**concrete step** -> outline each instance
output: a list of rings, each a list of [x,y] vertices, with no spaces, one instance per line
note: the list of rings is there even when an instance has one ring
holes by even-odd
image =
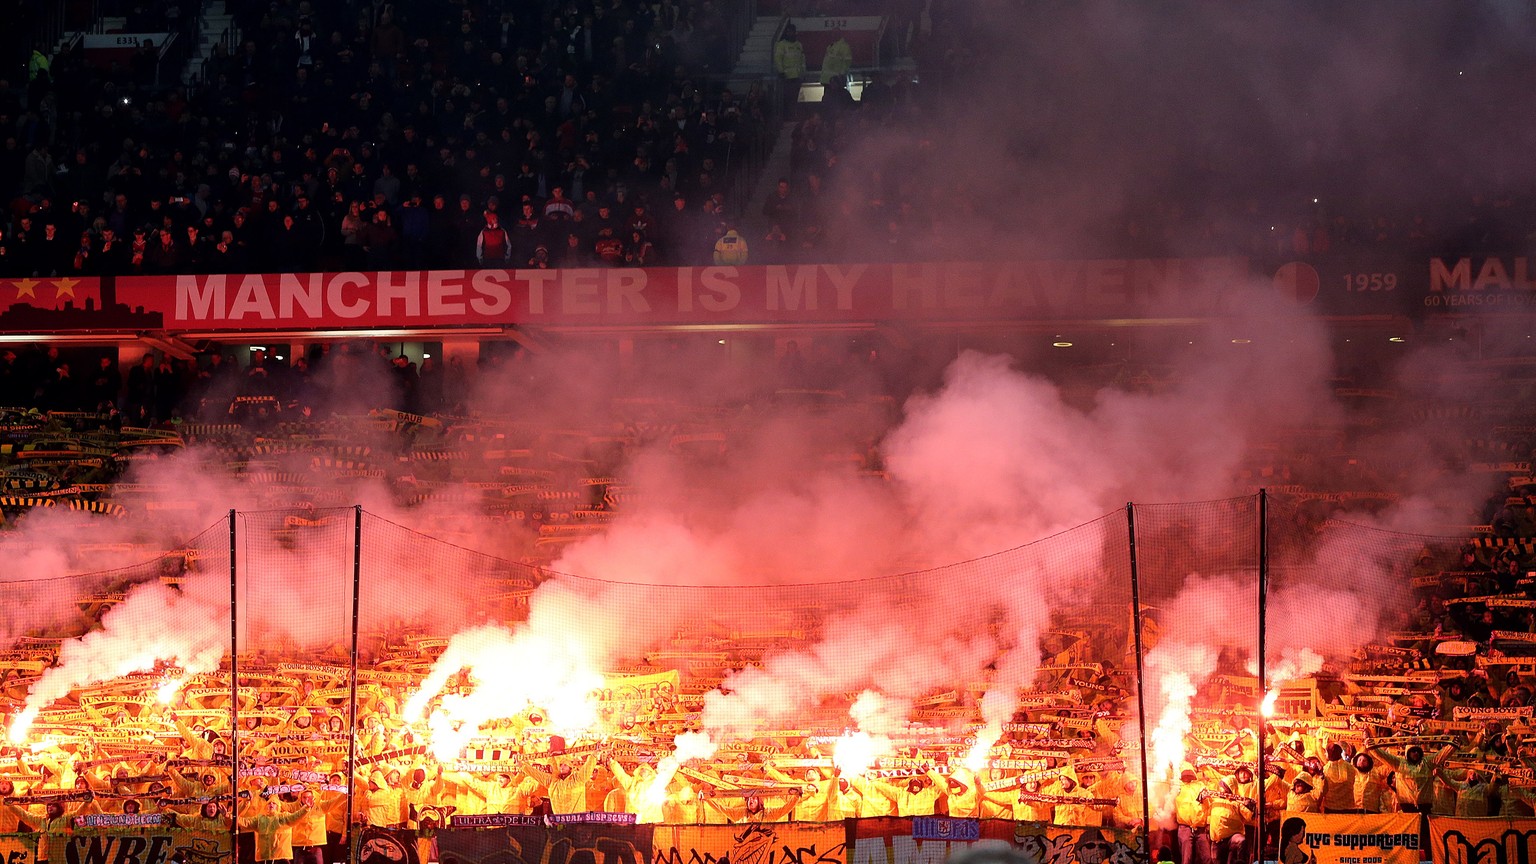
[[[748,80],[772,74],[774,38],[782,20],[777,16],[759,16],[755,20],[743,45],[733,69],[733,75]]]
[[[776,188],[778,178],[789,174],[790,156],[794,131],[797,123],[786,122],[782,125],[774,147],[765,161],[752,196],[744,205],[742,221],[745,235],[750,245],[753,240],[761,239],[771,225],[761,212],[763,203]]]

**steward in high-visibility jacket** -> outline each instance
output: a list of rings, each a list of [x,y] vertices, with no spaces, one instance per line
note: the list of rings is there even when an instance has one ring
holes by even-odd
[[[731,266],[738,266],[747,264],[749,251],[747,242],[733,227],[717,240],[714,247],[713,260],[716,265]]]

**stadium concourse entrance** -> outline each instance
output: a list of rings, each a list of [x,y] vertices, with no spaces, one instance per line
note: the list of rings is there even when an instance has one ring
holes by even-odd
[[[576,849],[602,847],[598,833],[627,831],[622,861],[740,846],[713,824],[788,817],[777,842],[821,848],[819,861],[888,860],[917,841],[965,841],[997,836],[1020,845],[1108,842],[1135,858],[1178,844],[1173,804],[1183,772],[1196,769],[1222,789],[1245,770],[1260,778],[1265,693],[1274,721],[1330,721],[1324,652],[1355,649],[1298,622],[1309,610],[1363,604],[1455,560],[1460,542],[1329,520],[1316,497],[1263,493],[1200,503],[1135,504],[1064,532],[977,560],[855,583],[781,584],[666,588],[563,573],[483,554],[359,506],[226,514],[178,547],[133,567],[12,585],[37,597],[74,597],[82,612],[71,624],[34,629],[7,657],[26,670],[8,685],[33,723],[19,742],[28,781],[39,765],[118,772],[94,798],[38,791],[23,802],[66,807],[73,823],[30,822],[2,841],[59,863],[112,854],[100,844],[142,842],[141,855],[216,862],[249,841],[257,851],[301,812],[327,814],[296,846],[321,847],[326,860],[486,860],[490,845],[564,830]],[[711,731],[713,754],[681,764],[654,802],[634,779],[664,768],[714,691],[730,691],[735,673],[789,656],[819,656],[836,677],[840,629],[869,609],[890,610],[890,626],[960,637],[1031,619],[1019,658],[997,657],[969,669],[940,654],[905,658],[906,676],[948,683],[898,706],[904,723],[880,728],[889,749],[854,767],[828,748],[848,731],[851,693],[822,695],[753,730]],[[495,706],[478,728],[448,728],[432,720],[496,679],[473,650],[491,642],[497,663],[526,663],[510,681],[560,675],[580,657],[602,661],[531,698]],[[783,773],[839,775],[873,802],[877,789],[938,773],[945,794],[893,799],[888,810],[800,812],[802,783]],[[1278,814],[1259,794],[1245,829],[1252,851]],[[556,700],[573,696],[589,708],[583,728],[556,725]],[[517,647],[553,631],[566,648],[528,656]],[[593,622],[624,622],[634,638],[619,640]],[[837,689],[881,692],[877,678],[848,681]],[[425,682],[436,688],[435,702],[412,699]],[[901,823],[948,812],[951,821]]]

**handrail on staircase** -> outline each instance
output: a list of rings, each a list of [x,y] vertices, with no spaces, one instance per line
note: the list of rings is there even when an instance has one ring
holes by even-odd
[[[232,20],[214,41],[224,47],[226,56],[232,56],[239,41],[239,34],[236,26]],[[194,85],[206,82],[209,77],[209,68],[212,61],[212,55],[201,59],[195,75],[189,84]]]
[[[733,56],[739,55],[756,21],[758,10],[758,0],[745,0],[732,5],[737,11],[730,23],[729,42]]]
[[[50,53],[63,35],[65,28],[65,20],[67,4],[64,0],[55,0],[47,9],[32,29],[32,48]]]

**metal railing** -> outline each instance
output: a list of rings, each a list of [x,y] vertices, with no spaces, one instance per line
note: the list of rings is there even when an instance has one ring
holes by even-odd
[[[51,52],[52,48],[62,36],[65,28],[66,10],[66,2],[62,0],[57,0],[49,5],[43,17],[34,28],[32,45],[35,50],[42,50],[46,53]]]
[[[730,4],[734,13],[728,21],[728,41],[732,51],[731,57],[738,57],[758,17],[758,0],[744,0],[744,2]]]
[[[237,21],[232,16],[230,21],[224,28],[209,44],[223,47],[225,56],[232,56],[240,41],[240,33]],[[213,57],[211,53],[208,57],[203,57],[197,61],[197,67],[187,82],[189,86],[197,86],[209,80]],[[197,43],[201,46],[201,20],[199,20],[200,33]]]

